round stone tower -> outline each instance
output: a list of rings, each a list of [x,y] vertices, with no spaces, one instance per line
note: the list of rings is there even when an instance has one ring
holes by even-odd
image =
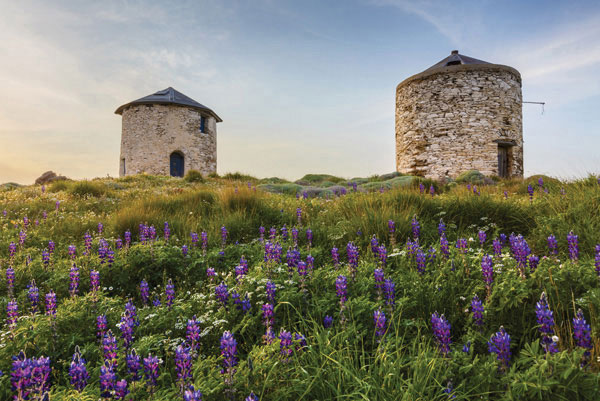
[[[455,177],[466,170],[478,170],[483,174],[504,177],[523,177],[522,97],[520,73],[516,69],[503,65],[493,64],[462,55],[455,50],[451,55],[428,69],[401,82],[396,90],[396,165],[398,172],[438,179],[445,177]]]
[[[197,170],[205,174],[216,172],[216,123],[222,121],[218,115],[209,108],[170,87],[153,94],[120,106],[114,113],[122,115],[122,132],[119,176],[143,173],[183,177],[189,170]]]

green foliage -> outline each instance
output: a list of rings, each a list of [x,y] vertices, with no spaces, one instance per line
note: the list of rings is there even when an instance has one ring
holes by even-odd
[[[9,297],[4,277],[7,265],[15,267],[14,294],[21,316],[12,334],[4,323],[0,333],[0,399],[11,399],[10,376],[11,358],[22,350],[29,356],[51,356],[52,400],[99,400],[99,368],[103,358],[95,327],[96,316],[106,314],[109,327],[119,339],[118,377],[130,379],[125,368],[123,343],[118,325],[128,299],[136,305],[139,324],[134,331],[134,348],[144,357],[151,353],[163,359],[154,399],[180,399],[174,360],[175,347],[185,341],[187,320],[195,315],[201,322],[200,352],[193,359],[193,383],[206,400],[224,400],[228,389],[221,374],[220,338],[225,329],[233,332],[238,344],[239,363],[233,385],[234,399],[242,400],[252,391],[263,400],[361,399],[386,400],[448,400],[448,382],[452,383],[454,399],[529,400],[600,400],[599,385],[600,281],[595,269],[594,248],[600,240],[600,187],[594,177],[575,182],[556,182],[543,177],[548,193],[535,186],[533,202],[520,189],[531,180],[500,180],[497,186],[481,186],[479,197],[463,185],[439,188],[434,196],[418,193],[418,178],[409,176],[373,177],[361,182],[356,193],[342,181],[328,187],[276,182],[260,185],[256,191],[238,183],[245,178],[210,179],[196,187],[176,179],[143,175],[130,177],[66,183],[62,188],[41,193],[39,185],[0,192],[0,201],[8,216],[0,216],[0,264],[3,278],[0,287],[0,319],[4,322]],[[499,234],[524,234],[534,254],[542,258],[537,268],[522,278],[507,246],[494,261],[494,280],[489,296],[481,272],[481,256],[493,253],[491,243]],[[274,318],[276,335],[282,329],[305,336],[306,346],[294,339],[292,355],[286,358],[281,355],[279,339],[265,345],[261,306],[266,302],[265,285],[269,278],[277,287]],[[547,355],[541,347],[534,306],[544,290],[554,317],[560,353]],[[369,246],[373,234],[387,249],[386,279],[394,280],[396,297],[393,309],[375,291],[374,269],[381,266]],[[282,225],[299,230],[298,249],[304,261],[310,253],[316,261],[302,291],[298,272],[286,265],[285,253],[294,246],[290,234],[286,240],[281,235]],[[584,350],[576,347],[571,320],[580,307],[591,327],[593,347],[589,364],[580,366]],[[437,257],[427,262],[424,275],[418,272],[415,259],[403,245],[412,235],[411,219],[416,216],[421,226],[420,244],[424,251],[434,248]],[[82,394],[72,390],[67,372],[76,345],[86,359],[91,378]],[[438,352],[431,329],[431,313],[443,313],[451,325],[452,352],[445,358]],[[486,342],[502,325],[511,336],[511,364],[503,371]],[[264,263],[264,244],[258,240],[258,226],[278,228],[276,241],[282,246],[282,263]],[[217,301],[214,288],[222,282],[252,303],[247,315],[230,298],[226,308]],[[341,274],[348,276],[348,294],[342,327],[334,280]],[[484,303],[484,325],[480,328],[473,323],[469,302],[476,293]],[[345,249],[350,240],[360,247],[360,261],[352,281]],[[580,261],[569,261],[565,237],[571,230],[580,237]],[[40,291],[41,311],[32,316],[26,287],[34,278]],[[376,339],[372,313],[379,308],[387,314],[387,329],[382,341]],[[43,298],[52,288],[59,297],[56,318],[44,315]],[[440,218],[446,223],[451,254],[442,258],[437,228]],[[25,214],[30,221],[26,240],[11,259],[8,250],[10,242],[17,242]],[[143,305],[138,287],[143,278],[150,285],[150,298],[160,300],[161,306]],[[80,270],[79,294],[69,295],[69,271],[74,263]],[[209,247],[206,253],[190,241],[190,232],[208,232]],[[143,243],[139,241],[139,224],[154,225],[158,238]],[[130,388],[133,399],[151,399],[144,379]],[[103,240],[116,254],[111,265],[100,259],[98,249]],[[233,271],[242,256],[249,262],[249,274],[237,280]],[[176,297],[172,307],[166,307],[165,287],[170,278],[174,284]],[[553,233],[559,241],[559,255],[548,254],[545,239]],[[116,239],[130,229],[134,243],[117,251]],[[100,292],[90,293],[90,270],[100,271]],[[46,267],[41,256],[51,239],[57,246]],[[463,255],[453,246],[457,238],[467,238],[470,250]],[[331,247],[339,248],[341,265],[332,266]],[[290,186],[280,195],[261,190],[269,186]],[[86,256],[83,235],[88,231],[92,238],[91,253]],[[484,230],[488,237],[482,248],[477,241],[477,231]],[[334,325],[327,330],[322,323],[326,315],[334,317]],[[77,256],[72,260],[68,254],[68,244],[77,245]],[[224,225],[229,233],[224,247],[221,243],[220,230]],[[99,195],[86,189],[76,193],[72,188],[104,188]],[[167,242],[162,231],[167,221],[172,233]],[[311,228],[314,238],[310,249],[305,229]],[[396,231],[390,235],[387,220],[395,221]],[[212,279],[205,274],[209,266],[218,274]],[[336,182],[319,176],[319,185]],[[310,192],[311,197],[295,199],[303,191]],[[472,346],[468,353],[461,350],[469,340]],[[188,247],[187,257],[180,251],[183,244]],[[104,233],[98,233],[99,222],[104,223]],[[301,210],[300,224],[295,212]]]
[[[458,183],[469,183],[473,184],[480,185],[485,183],[485,177],[483,174],[476,170],[470,170],[462,173],[454,180]]]
[[[103,182],[99,181],[90,181],[85,180],[73,182],[69,185],[68,190],[71,194],[83,197],[89,196],[94,197],[100,197],[105,195],[109,192],[107,186]]]
[[[205,181],[203,176],[201,172],[197,170],[189,170],[186,174],[184,178],[185,182],[196,183],[202,183]]]

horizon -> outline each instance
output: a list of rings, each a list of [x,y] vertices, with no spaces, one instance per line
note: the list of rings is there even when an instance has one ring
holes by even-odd
[[[501,5],[487,1],[478,3],[431,1],[415,3],[401,0],[360,0],[336,3],[259,0],[250,6],[242,2],[131,2],[109,1],[104,3],[60,1],[50,5],[40,1],[11,2],[0,0],[2,24],[7,37],[0,45],[0,74],[7,79],[0,96],[0,182],[30,184],[48,169],[73,179],[118,176],[121,117],[113,113],[119,106],[170,86],[215,111],[224,120],[217,128],[217,173],[238,172],[258,177],[279,177],[293,181],[308,173],[328,174],[348,178],[395,172],[395,88],[400,82],[440,61],[456,49],[467,56],[516,68],[522,75],[523,100],[547,102],[543,115],[539,105],[523,104],[523,127],[525,176],[541,174],[569,180],[600,173],[599,136],[600,79],[596,76],[600,61],[600,5],[594,2],[506,2]]]

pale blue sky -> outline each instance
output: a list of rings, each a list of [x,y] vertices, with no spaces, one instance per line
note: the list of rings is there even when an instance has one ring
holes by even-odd
[[[600,2],[516,1],[406,1],[402,0],[296,1],[257,0],[249,1],[0,1],[0,83],[0,181],[32,182],[41,172],[51,169],[74,178],[118,175],[121,117],[112,113],[119,105],[171,86],[215,110],[225,121],[218,125],[218,172],[240,171],[261,177],[276,176],[295,179],[310,171],[353,177],[394,171],[394,101],[396,84],[430,66],[458,48],[462,54],[519,69],[522,75],[524,100],[548,102],[543,116],[539,106],[524,105],[525,175],[543,173],[566,178],[600,172]]]

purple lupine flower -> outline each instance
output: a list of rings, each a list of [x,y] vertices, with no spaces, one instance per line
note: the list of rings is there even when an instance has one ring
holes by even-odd
[[[251,308],[251,304],[249,299],[248,294],[245,294],[243,300],[240,296],[236,291],[232,291],[231,296],[233,300],[237,310],[241,310],[244,314],[248,312]]]
[[[486,240],[487,236],[485,232],[486,231],[480,230],[478,233],[479,243],[480,241],[480,245],[482,248]]]
[[[32,280],[28,286],[28,292],[27,296],[30,302],[32,311],[33,314],[37,313],[37,309],[39,301],[39,290],[37,286],[36,285],[35,280]]]
[[[460,253],[465,254],[467,253],[468,247],[467,240],[464,238],[459,238],[456,243],[456,247],[459,251]]]
[[[206,270],[206,274],[212,282],[214,277],[216,276],[216,272],[215,272],[214,268],[208,267]]]
[[[287,266],[288,264],[290,275],[292,271],[293,273],[293,268],[297,266],[301,258],[301,255],[298,249],[288,249],[286,256]]]
[[[186,257],[188,254],[188,249],[187,245],[182,245],[181,250],[183,256]]]
[[[9,296],[9,298],[11,298],[14,290],[14,286],[15,272],[13,268],[9,266],[6,270],[6,274],[7,288]]]
[[[383,285],[383,292],[386,305],[390,307],[393,311],[395,304],[395,283],[390,279],[386,279]]]
[[[208,243],[208,235],[205,231],[201,232],[201,238],[203,254],[206,254]]]
[[[525,277],[525,268],[527,264],[527,259],[531,251],[526,241],[522,235],[514,236],[511,235],[511,248],[514,256],[517,262],[517,266],[521,274],[521,276]]]
[[[281,236],[283,241],[287,241],[288,237],[288,230],[286,225],[284,224],[282,228],[281,229]]]
[[[134,348],[132,348],[130,353],[126,354],[126,359],[127,371],[131,376],[131,381],[137,381],[141,380],[140,369],[141,371],[141,359]]]
[[[146,382],[148,387],[150,387],[150,392],[153,394],[154,388],[157,384],[157,380],[159,375],[159,366],[162,362],[162,360],[155,356],[149,353],[147,358],[143,358],[143,363]]]
[[[290,332],[286,331],[282,328],[279,335],[280,343],[280,354],[282,355],[284,363],[287,363],[293,351],[292,348],[292,335]]]
[[[266,332],[263,337],[266,343],[269,345],[275,336],[273,331],[274,319],[274,308],[272,304],[266,303],[261,306],[262,313],[263,317],[263,323],[266,328]]]
[[[534,255],[530,255],[528,259],[529,266],[530,268],[530,272],[532,272],[536,270],[540,260],[540,258]]]
[[[23,246],[26,240],[27,236],[26,232],[24,231],[20,231],[19,234],[19,245],[22,246]]]
[[[123,242],[121,238],[117,238],[115,242],[115,246],[117,250],[121,250],[123,247]]]
[[[440,240],[440,250],[442,254],[446,259],[449,257],[450,253],[448,241],[444,232],[442,232]]]
[[[470,353],[471,345],[471,341],[467,341],[467,342],[463,347],[462,351],[467,354]]]
[[[92,292],[96,292],[99,290],[100,282],[100,275],[98,271],[92,270],[90,272],[90,288]]]
[[[538,180],[538,185],[540,189],[541,190],[543,186],[544,182],[542,177],[541,176]]]
[[[171,279],[169,279],[166,286],[166,293],[167,305],[169,309],[172,307],[174,299],[175,299],[175,287]]]
[[[572,230],[567,236],[568,247],[569,251],[569,255],[571,260],[576,262],[578,260],[579,254],[578,240],[578,236],[573,234]]]
[[[331,317],[332,316],[326,315],[323,320],[323,324],[324,328],[329,328],[331,327],[333,323],[333,318]]]
[[[127,310],[122,314],[120,322],[118,326],[121,332],[121,337],[124,343],[124,346],[126,350],[130,348],[133,342],[134,336],[133,338],[134,330],[134,322],[129,311]]]
[[[266,288],[267,300],[268,302],[273,303],[275,302],[276,288],[275,284],[270,280],[268,280],[266,284]]]
[[[144,279],[143,279],[140,284],[140,293],[141,299],[143,304],[146,305],[148,304],[149,296],[149,286],[146,280]]]
[[[388,220],[388,229],[390,234],[394,234],[395,232],[395,223],[392,219]]]
[[[425,187],[423,183],[421,183],[423,182],[419,183],[419,190],[421,194],[423,194],[425,189]]]
[[[600,244],[597,244],[595,248],[595,269],[597,273],[597,274],[600,278]],[[8,269],[7,271],[7,276],[8,274]]]
[[[418,242],[419,241],[420,233],[420,225],[416,217],[416,215],[414,215],[412,221],[411,220],[412,232],[414,240]]]
[[[375,286],[378,297],[378,299],[380,299],[382,295],[384,283],[384,272],[382,269],[378,268],[374,270],[374,274]]]
[[[494,272],[493,267],[493,258],[488,255],[484,255],[481,262],[481,266],[483,278],[486,285],[488,300],[491,294],[491,289],[493,281],[493,276]]]
[[[343,275],[341,275],[337,277],[336,282],[336,293],[337,295],[340,299],[340,303],[342,307],[345,303],[347,299],[347,278]]]
[[[222,248],[224,248],[226,244],[228,234],[228,230],[224,227],[226,226],[222,226],[221,228],[221,232]]]
[[[110,328],[104,335],[102,340],[103,350],[103,356],[104,360],[110,362],[112,365],[117,366],[117,349],[118,351],[117,341]]]
[[[245,398],[245,400],[243,401],[259,401],[258,395],[257,397],[252,391],[249,396]]]
[[[387,261],[387,251],[384,245],[380,245],[378,248],[378,259],[382,266],[385,266]]]
[[[191,367],[192,369],[192,356],[189,348],[180,345],[176,348],[175,355],[175,368],[177,376],[177,381],[179,384],[182,394],[188,380],[192,377]]]
[[[483,326],[483,316],[484,308],[481,301],[478,297],[479,296],[475,295],[472,300],[471,304],[471,308],[473,315],[473,320],[476,326],[481,327]]]
[[[436,311],[432,315],[431,320],[434,336],[435,336],[439,351],[445,356],[449,355],[451,341],[450,334],[450,330],[451,326],[442,313],[441,317]]]
[[[191,385],[184,391],[183,396],[183,401],[202,401],[202,394],[200,390],[195,390],[193,385]]]
[[[114,387],[115,391],[114,396],[116,400],[124,400],[127,395],[128,393],[129,395],[128,385],[127,381],[124,379],[121,380],[116,382]]]
[[[42,260],[44,267],[48,267],[50,260],[50,254],[45,249],[42,253]]]
[[[377,342],[381,342],[381,336],[382,338],[385,333],[386,329],[386,317],[384,312],[379,309],[375,311],[374,312],[374,316],[373,314],[375,327],[376,330]]]
[[[312,272],[314,269],[314,257],[310,254],[306,256],[306,261],[307,267],[309,274],[312,274]]]
[[[442,219],[440,219],[440,221],[438,225],[438,233],[440,236],[445,235],[446,230],[446,226]]]
[[[298,243],[298,229],[294,227],[291,231],[292,237],[292,241],[294,246],[296,247]]]
[[[48,251],[50,254],[51,256],[54,253],[55,249],[55,245],[54,241],[49,241],[48,246]]]
[[[128,248],[131,242],[131,233],[128,229],[124,234],[126,248],[127,246]]]
[[[85,359],[81,355],[80,351],[79,346],[75,346],[75,350],[69,370],[70,382],[73,387],[79,392],[80,392],[85,388],[90,377],[87,371]]]
[[[264,242],[265,227],[261,226],[259,227],[260,241],[260,242]]]
[[[233,385],[233,377],[236,371],[235,367],[238,363],[237,354],[237,342],[233,335],[230,331],[225,331],[222,336],[220,340],[220,344],[221,354],[223,358],[222,362],[223,366],[221,374],[225,375],[224,378],[225,383],[228,387]]]
[[[356,246],[351,242],[348,242],[346,250],[347,250],[348,264],[349,269],[352,277],[354,279],[356,275],[356,271],[358,266],[359,258],[359,248]]]
[[[306,277],[308,273],[306,262],[300,261],[297,266],[297,271],[300,278],[300,286],[301,290],[305,292],[306,290],[305,285],[306,287]]]
[[[76,246],[74,245],[69,245],[68,248],[68,253],[72,260],[74,260],[76,257]]]
[[[101,235],[102,235],[103,231],[103,225],[100,221],[98,224],[98,234]]]
[[[494,254],[496,258],[500,258],[502,250],[502,245],[499,239],[495,239],[494,238],[493,243]]]
[[[106,315],[99,315],[96,320],[97,328],[97,337],[101,339],[103,339],[106,332],[107,326],[107,320]]]
[[[106,252],[108,269],[109,268],[111,268],[114,262],[114,258],[115,254],[113,250],[109,248]]]
[[[164,237],[165,241],[169,241],[170,235],[170,228],[168,222],[165,222],[164,225],[164,229],[163,234],[164,232]]]
[[[9,254],[11,259],[13,259],[15,255],[17,247],[17,245],[13,242],[12,241],[9,245]]]
[[[313,236],[312,230],[309,227],[306,231],[306,233],[308,245],[309,249],[312,246]]]
[[[227,308],[227,303],[229,296],[228,288],[226,284],[222,282],[222,283],[215,287],[215,294],[217,298],[217,300],[223,304],[223,307]]]
[[[558,244],[556,239],[554,235],[550,235],[547,239],[547,242],[549,250],[552,255],[556,255],[558,252],[557,248]]]
[[[497,354],[497,359],[500,363],[500,370],[505,370],[509,368],[511,356],[510,347],[510,336],[501,325],[499,331],[493,334],[488,342],[488,352]]]
[[[24,216],[23,219],[23,224],[25,229],[27,229],[29,225],[29,220],[27,216]]]
[[[12,300],[8,302],[7,307],[7,323],[6,323],[11,333],[15,330],[17,324],[18,314],[18,305],[16,299],[12,299]]]
[[[112,398],[112,393],[114,389],[116,380],[117,378],[114,372],[114,368],[112,364],[108,361],[104,361],[104,363],[100,369],[100,384],[101,396],[104,398]]]
[[[46,314],[46,315],[51,316],[55,316],[56,314],[56,294],[51,289],[50,292],[46,294],[45,298]]]
[[[27,358],[22,350],[17,356],[13,356],[11,379],[12,390],[16,392],[15,400],[28,400],[32,394],[36,399],[41,399],[44,394],[50,390],[50,376],[51,372],[50,359],[42,356],[38,358]]]
[[[546,352],[554,353],[558,352],[557,344],[554,338],[554,323],[553,312],[549,308],[545,292],[542,292],[540,299],[536,305],[536,315],[539,326],[539,331],[541,332],[542,336],[541,344]]]
[[[71,297],[75,297],[77,295],[79,287],[79,283],[80,277],[79,270],[74,263],[70,270],[69,277],[69,292]]]
[[[199,325],[200,321],[196,319],[196,314],[192,318],[187,321],[186,332],[186,337],[187,343],[192,351],[198,351],[200,344],[200,329]]]
[[[195,232],[191,232],[190,237],[191,235],[191,239],[192,245],[194,248],[198,246],[198,244],[199,238],[197,233]]]
[[[432,198],[433,196],[434,198],[435,193],[435,189],[433,185],[430,185],[429,192]]]
[[[589,324],[588,325],[580,308],[576,315],[573,319],[573,336],[575,340],[578,347],[584,348],[584,353],[583,358],[581,362],[581,366],[587,365],[591,355],[590,351],[593,347],[591,336],[591,328]]]
[[[379,243],[377,238],[376,235],[373,235],[370,242],[371,250],[374,256],[377,257],[377,256],[379,249]]]
[[[334,247],[333,247],[331,251],[331,254],[334,268],[336,268],[337,269],[339,265],[339,252],[338,248]]]
[[[529,195],[530,201],[531,202],[533,201],[534,189],[532,185],[530,183],[527,188],[527,191]]]
[[[417,269],[418,271],[421,275],[425,273],[426,261],[426,255],[419,247],[416,252],[416,259]]]
[[[84,235],[84,246],[85,248],[84,255],[90,255],[91,251],[92,243],[92,236],[88,233],[90,232],[86,232]]]
[[[157,296],[155,296],[155,297],[152,302],[153,302],[153,306],[156,307],[160,307],[161,305],[161,301],[159,297]]]

